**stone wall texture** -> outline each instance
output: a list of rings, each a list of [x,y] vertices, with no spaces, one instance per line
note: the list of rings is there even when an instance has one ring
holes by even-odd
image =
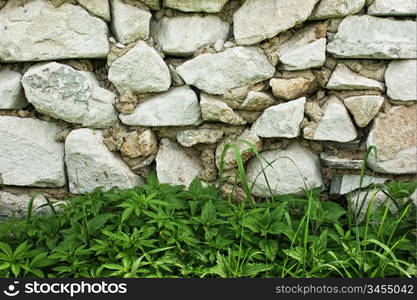
[[[225,155],[223,181],[218,180],[223,148],[232,142],[241,150],[249,181],[254,183],[253,195],[260,198],[272,195],[299,194],[306,188],[322,188],[331,197],[342,197],[359,189],[359,176],[367,148],[376,147],[377,155],[368,156],[365,184],[382,183],[391,179],[409,181],[417,174],[416,0],[132,0],[0,0],[0,200],[1,216],[22,214],[32,192],[56,199],[91,191],[98,187],[108,190],[112,187],[127,188],[142,184],[146,175],[155,170],[161,182],[188,186],[195,177],[217,184],[222,192],[235,190],[237,162],[231,148]],[[252,143],[265,159],[261,162],[242,140]],[[260,174],[263,170],[269,182]]]

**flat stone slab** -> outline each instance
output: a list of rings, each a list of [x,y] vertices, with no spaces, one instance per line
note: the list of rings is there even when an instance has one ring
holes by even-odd
[[[338,64],[332,74],[326,88],[332,90],[368,90],[385,91],[384,84],[376,80],[365,77],[354,72],[347,67],[343,64]]]
[[[417,101],[417,60],[402,60],[400,61],[394,61],[389,64],[386,70],[385,75],[385,80],[387,87],[387,95],[393,100],[408,102],[413,101]]]
[[[357,125],[360,127],[366,127],[374,118],[380,110],[384,102],[384,97],[380,96],[372,95],[365,95],[361,96],[357,96],[349,97],[344,99],[344,103],[345,105],[353,116]]]
[[[385,183],[388,179],[380,177],[368,176],[363,176],[361,185],[361,176],[352,174],[345,174],[343,175],[338,175],[332,178],[331,193],[333,195],[345,195],[351,192],[359,189],[363,189],[375,184],[376,185]]]
[[[364,161],[359,159],[349,159],[339,158],[339,157],[322,152],[320,155],[320,159],[321,163],[322,166],[334,169],[354,169],[359,170],[362,168]]]

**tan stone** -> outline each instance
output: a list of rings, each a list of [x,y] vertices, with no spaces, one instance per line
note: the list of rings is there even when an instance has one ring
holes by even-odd
[[[313,80],[301,77],[296,78],[292,78],[288,79],[280,78],[275,78],[271,79],[270,83],[274,96],[275,96],[281,99],[288,100],[292,100],[300,97],[304,95],[308,94],[313,90],[314,90],[317,85],[317,82],[314,78]]]

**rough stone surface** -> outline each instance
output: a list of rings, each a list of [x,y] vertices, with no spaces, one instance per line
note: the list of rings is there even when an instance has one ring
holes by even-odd
[[[394,61],[389,64],[386,70],[385,75],[385,80],[387,87],[387,94],[392,100],[405,101],[417,101],[417,60],[404,60],[400,61]]]
[[[129,158],[146,157],[156,153],[158,148],[157,140],[155,135],[151,129],[147,129],[140,133],[135,131],[129,133],[124,136],[124,141],[120,149],[122,155],[129,157]]]
[[[200,97],[201,97],[200,103],[202,116],[203,120],[208,121],[221,121],[221,122],[233,125],[243,125],[247,122],[243,118],[225,103],[221,99],[221,97],[211,95],[202,93]]]
[[[255,196],[264,197],[268,197],[272,195],[297,194],[301,194],[304,189],[318,188],[323,186],[320,170],[319,160],[317,156],[297,143],[293,143],[285,149],[262,152],[261,155],[270,165],[263,161],[261,162],[256,158],[251,159],[248,163],[246,170],[248,181],[255,184],[252,192]],[[268,179],[270,190],[266,181],[265,175]],[[263,169],[266,175],[261,174]]]
[[[163,52],[169,55],[178,56],[189,56],[195,53],[200,48],[214,43],[219,40],[227,40],[229,29],[229,24],[223,21],[219,17],[213,16],[207,16],[203,17],[196,15],[192,15],[190,16],[181,16],[170,18],[163,18],[153,26],[151,28],[152,35],[161,47]]]
[[[368,7],[368,14],[378,16],[417,16],[417,0],[376,0]]]
[[[209,128],[202,128],[198,129],[189,129],[181,130],[177,135],[177,140],[182,146],[187,147],[191,147],[197,144],[214,144],[220,141],[224,133],[221,129]]]
[[[71,193],[76,194],[87,192],[91,192],[98,187],[103,187],[104,191],[108,190],[113,187],[124,189],[130,188],[142,184],[143,180],[132,172],[124,162],[115,154],[109,151],[103,142],[102,132],[85,128],[72,131],[67,138],[65,144],[65,160],[69,182],[69,188]]]
[[[379,96],[367,95],[362,96],[357,96],[349,97],[344,99],[344,103],[345,105],[353,116],[357,125],[360,127],[366,127],[378,113],[382,106],[384,102],[384,97]]]
[[[139,41],[134,47],[125,54],[113,62],[109,70],[108,78],[115,86],[121,94],[129,90],[139,93],[158,92],[162,92],[169,89],[171,82],[171,78],[169,70],[164,61],[154,49],[150,47],[143,41]]]
[[[33,61],[72,58],[105,58],[109,50],[107,23],[99,18],[91,16],[82,7],[66,3],[56,8],[47,0],[34,0],[20,6],[18,1],[8,1],[7,5],[0,11],[0,61]]]
[[[242,110],[251,111],[262,111],[271,106],[275,104],[275,100],[267,94],[263,92],[249,91],[247,95],[243,101],[238,108],[238,109]]]
[[[384,91],[384,84],[378,81],[360,75],[354,72],[347,67],[343,64],[338,64],[331,77],[326,87],[327,89],[336,90],[369,90]]]
[[[55,136],[61,131],[60,127],[48,122],[27,118],[23,119],[18,117],[0,116],[0,177],[2,184],[20,186],[49,187],[60,187],[65,185],[64,158],[64,148],[62,143],[55,142]]]
[[[375,191],[371,190],[369,191],[356,191],[352,193],[347,195],[347,199],[351,202],[352,209],[354,213],[358,216],[358,221],[361,222],[364,220],[367,210],[372,198],[374,204],[373,211],[382,205],[389,205],[391,212],[395,212],[396,210],[393,205],[393,204],[383,192],[384,191],[378,190]]]
[[[297,98],[308,93],[315,88],[316,84],[315,79],[313,78],[295,77],[297,78],[274,78],[270,80],[270,86],[272,87],[272,91],[275,97],[285,100],[292,100]]]
[[[324,152],[320,154],[320,158],[322,166],[335,169],[354,169],[358,170],[362,168],[364,161],[359,159],[352,159],[340,158],[336,156],[328,154]]]
[[[415,174],[417,169],[417,132],[416,128],[417,120],[416,104],[411,106],[403,106],[393,107],[387,114],[379,115],[375,120],[367,138],[366,147],[374,146],[377,150],[377,158],[372,153],[368,158],[368,164],[374,171],[382,173],[399,174]]]
[[[327,47],[327,51],[337,57],[365,58],[384,59],[408,59],[417,58],[417,35],[416,22],[411,21],[394,20],[363,15],[365,16],[347,16],[340,24],[338,31],[333,40]]]
[[[177,144],[165,138],[161,140],[160,145],[156,159],[156,167],[158,180],[162,183],[168,183],[176,185],[183,185],[188,187],[193,180],[197,177],[203,169],[202,163],[200,159]]]
[[[201,112],[197,97],[194,91],[187,86],[172,88],[167,92],[157,95],[138,105],[132,114],[126,115],[121,114],[120,119],[125,125],[142,126],[178,126],[197,125],[201,123]]]
[[[334,18],[339,18],[358,13],[364,8],[366,0],[322,0],[316,7],[313,11],[312,16],[311,14],[310,19],[314,20],[318,20]]]
[[[33,104],[37,111],[68,122],[75,123],[97,128],[109,127],[115,124],[117,120],[117,114],[113,105],[116,95],[100,87],[99,83],[92,72],[75,71],[72,67],[54,62],[33,66],[23,75],[22,82],[28,101]]]
[[[18,72],[8,69],[2,69],[0,72],[0,109],[19,109],[23,108],[28,105],[28,101],[26,99],[24,95],[23,89],[21,85],[21,79],[22,75]]]
[[[204,12],[213,13],[220,12],[224,6],[229,0],[164,0],[164,7],[167,7],[186,12]]]
[[[266,138],[294,138],[300,136],[300,126],[304,116],[304,107],[306,100],[305,96],[302,98],[267,108],[256,122],[253,124],[252,129],[258,136]]]
[[[342,177],[339,193],[340,195],[344,195],[356,190],[360,188],[365,188],[371,186],[369,185],[378,184],[382,184],[388,180],[385,178],[370,176],[363,176],[362,180],[362,184],[360,185],[361,175],[345,174]]]
[[[107,21],[110,21],[111,19],[109,0],[77,0],[77,2],[87,9],[89,11],[95,15],[102,18]]]
[[[288,1],[274,0],[247,0],[235,13],[233,17],[234,23],[234,35],[237,43],[241,45],[250,45],[275,36],[279,33],[287,30],[305,21],[310,15],[315,5],[320,0],[292,0]]]
[[[265,54],[259,48],[253,47],[235,47],[216,54],[203,54],[184,63],[176,69],[178,73],[184,80],[187,84],[192,85],[210,94],[223,94],[234,88],[262,81],[271,78],[275,72],[275,68],[268,60]]]

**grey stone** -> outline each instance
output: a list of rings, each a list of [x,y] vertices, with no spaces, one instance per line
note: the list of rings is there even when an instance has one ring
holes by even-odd
[[[238,108],[238,109],[242,110],[251,111],[262,111],[271,106],[274,105],[275,101],[272,97],[267,94],[263,92],[249,91],[247,95],[243,101]]]
[[[359,159],[349,159],[339,158],[339,157],[322,152],[320,155],[321,164],[326,167],[334,169],[354,169],[359,170],[363,167],[364,161]]]
[[[344,99],[344,103],[345,105],[353,116],[357,125],[360,127],[364,127],[368,125],[379,112],[384,102],[384,97],[371,95],[364,95],[362,96],[357,96],[349,97]]]
[[[417,16],[417,0],[376,0],[368,7],[368,14],[378,16]]]
[[[313,12],[309,19],[314,20],[319,20],[335,18],[339,18],[358,13],[364,8],[366,0],[322,0],[316,7]]]
[[[333,72],[329,81],[326,87],[327,89],[336,90],[369,90],[384,91],[384,84],[378,81],[366,77],[358,74],[352,71],[347,67],[343,64],[338,64],[336,68]]]
[[[181,130],[177,135],[177,140],[182,146],[187,147],[191,147],[197,144],[214,144],[220,141],[224,133],[221,129],[209,128],[201,128],[197,129],[189,129]]]
[[[203,120],[208,121],[219,121],[227,124],[236,125],[243,125],[246,123],[243,118],[225,103],[221,99],[221,97],[202,93],[200,97],[201,97],[200,103],[202,116]]]
[[[220,12],[224,6],[229,0],[164,0],[164,7],[167,7],[186,12],[204,12],[213,13]]]
[[[379,185],[384,183],[389,179],[378,177],[370,176],[366,176],[366,175],[362,177],[362,184],[361,181],[361,175],[345,174],[340,176],[340,183],[336,177],[332,178],[332,185],[331,190],[333,190],[332,194],[345,195],[353,191],[366,188],[372,185]],[[338,185],[337,188],[334,184]]]
[[[366,213],[372,198],[373,204],[373,212],[382,205],[386,205],[389,206],[391,212],[394,213],[396,212],[396,208],[385,193],[381,190],[377,189],[378,190],[356,191],[349,194],[347,196],[348,201],[351,202],[351,206],[353,211],[358,217],[358,221],[361,222],[365,219]]]
[[[402,60],[400,61],[394,61],[389,64],[386,70],[385,75],[385,80],[387,87],[387,95],[393,100],[408,102],[411,101],[417,101],[417,60]]]
[[[23,89],[21,85],[21,79],[22,75],[18,72],[6,68],[1,70],[0,71],[0,109],[19,109],[23,108],[29,104],[24,95]]]
[[[87,9],[89,11],[95,15],[102,18],[107,21],[110,21],[111,19],[110,9],[109,0],[77,0],[77,2]]]

